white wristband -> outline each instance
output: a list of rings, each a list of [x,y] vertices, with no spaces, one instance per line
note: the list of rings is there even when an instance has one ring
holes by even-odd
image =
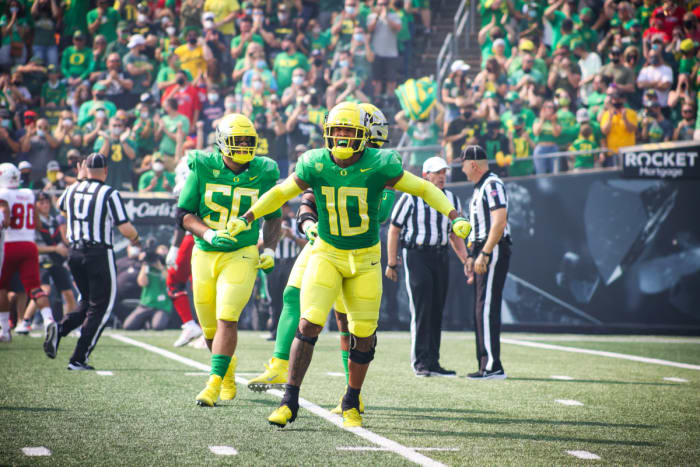
[[[270,248],[265,248],[262,253],[261,256],[269,256],[274,257],[274,251]]]
[[[208,229],[202,236],[202,237],[207,243],[212,244],[212,242],[216,235],[215,231],[211,229]]]

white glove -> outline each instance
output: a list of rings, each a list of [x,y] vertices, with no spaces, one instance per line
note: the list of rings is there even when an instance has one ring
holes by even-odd
[[[167,267],[174,267],[176,264],[177,257],[179,249],[179,247],[174,246],[170,246],[170,247],[166,256],[165,262]]]

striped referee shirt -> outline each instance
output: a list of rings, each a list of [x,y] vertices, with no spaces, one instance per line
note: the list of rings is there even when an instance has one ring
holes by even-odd
[[[403,248],[416,248],[428,246],[447,246],[451,227],[450,219],[431,207],[420,197],[404,193],[394,207],[391,218],[392,224],[401,229],[401,243]],[[461,212],[461,205],[459,200],[450,190],[442,190],[458,212]]]
[[[277,245],[275,252],[275,259],[287,259],[296,258],[300,252],[300,248],[294,240],[289,238],[284,234]],[[297,231],[297,222],[296,218],[283,218],[282,222],[283,228],[290,228],[295,237],[300,238]]]
[[[480,181],[475,185],[473,194],[469,206],[470,221],[472,225],[472,230],[469,236],[470,242],[484,242],[487,240],[491,226],[491,218],[490,211],[502,208],[508,208],[508,200],[504,184],[500,178],[491,171],[487,171],[482,177]],[[510,228],[507,222],[502,238],[506,239],[510,239]]]
[[[83,241],[111,247],[113,243],[112,236],[113,226],[120,225],[129,221],[123,201],[118,191],[112,187],[98,180],[90,179],[75,183],[66,189],[58,201],[58,208],[67,214],[67,238],[72,245]]]

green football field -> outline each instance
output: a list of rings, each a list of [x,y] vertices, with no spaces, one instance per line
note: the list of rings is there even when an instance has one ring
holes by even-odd
[[[178,332],[105,332],[90,361],[100,372],[67,372],[66,365],[76,339],[62,339],[57,360],[50,360],[43,354],[41,337],[15,336],[10,344],[0,344],[2,367],[0,374],[0,465],[200,465],[217,464],[262,465],[552,465],[586,463],[628,465],[696,465],[700,456],[700,338],[509,334],[503,334],[502,359],[509,379],[502,381],[469,381],[464,376],[475,369],[474,342],[472,333],[443,333],[442,366],[458,371],[458,378],[416,378],[409,366],[410,334],[380,332],[377,351],[362,393],[366,406],[363,429],[344,430],[340,418],[327,412],[337,404],[345,385],[336,333],[323,333],[300,394],[307,402],[295,422],[282,429],[270,426],[265,419],[279,403],[279,393],[252,393],[244,382],[261,371],[273,348],[260,332],[242,332],[239,340],[238,396],[211,409],[196,406],[193,399],[206,383],[209,352],[195,347],[172,348]]]

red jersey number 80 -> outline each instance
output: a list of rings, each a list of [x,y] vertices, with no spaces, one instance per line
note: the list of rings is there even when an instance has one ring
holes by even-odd
[[[10,227],[17,230],[25,228],[30,229],[35,229],[34,209],[34,205],[30,204],[14,203],[11,208],[11,212]]]

